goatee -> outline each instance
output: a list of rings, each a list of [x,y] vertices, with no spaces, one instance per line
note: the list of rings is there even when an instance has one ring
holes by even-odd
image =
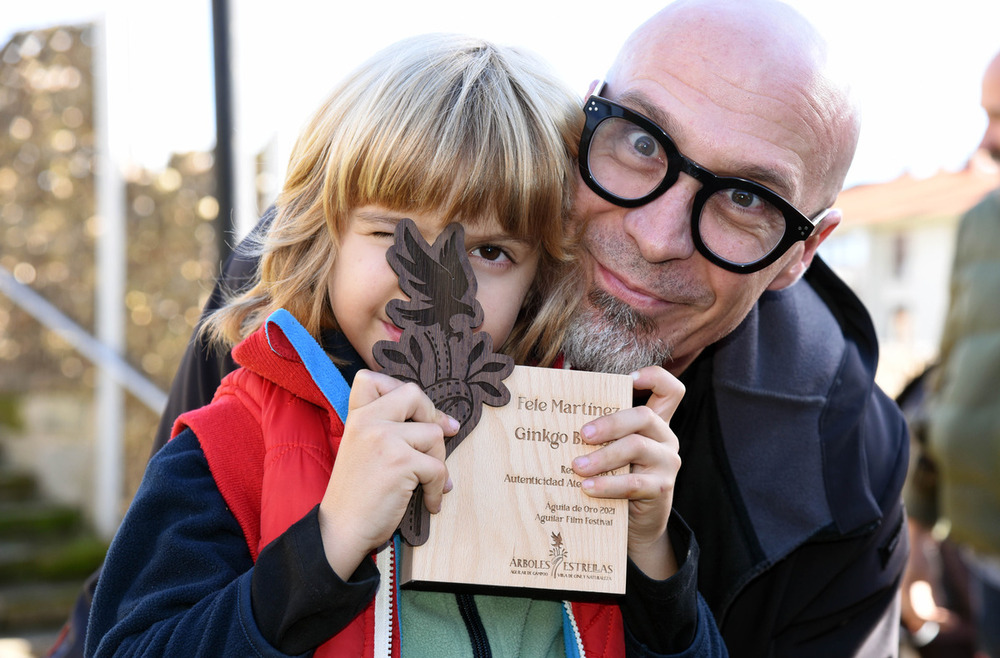
[[[588,371],[627,374],[649,365],[661,365],[670,360],[671,348],[666,342],[656,336],[657,330],[655,322],[612,295],[598,288],[594,288],[588,294],[589,306],[582,306],[573,317],[567,330],[563,351],[565,357],[571,367]]]

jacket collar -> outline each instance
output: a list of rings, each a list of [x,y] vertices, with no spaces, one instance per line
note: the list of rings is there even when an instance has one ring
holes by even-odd
[[[298,397],[323,408],[332,409],[329,393],[336,391],[342,396],[348,394],[355,375],[365,364],[341,332],[334,330],[324,331],[321,337],[322,354],[314,359],[315,363],[306,364],[300,351],[305,347],[302,342],[316,342],[307,335],[300,340],[298,349],[294,337],[287,336],[285,331],[294,330],[305,333],[297,321],[275,324],[272,316],[264,325],[245,339],[233,349],[233,358],[239,365],[288,390]],[[317,382],[317,375],[321,382],[325,379],[322,375],[324,371],[339,371],[340,376],[335,378],[346,383],[346,387],[337,383],[326,385],[324,390]],[[341,362],[335,365],[329,357],[336,358]],[[346,412],[339,415],[346,418]]]

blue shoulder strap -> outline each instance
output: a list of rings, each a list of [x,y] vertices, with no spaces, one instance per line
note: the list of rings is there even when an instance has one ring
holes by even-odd
[[[279,309],[271,314],[265,323],[265,333],[269,346],[274,350],[269,332],[272,324],[277,326],[298,354],[311,377],[338,415],[342,422],[346,422],[350,388],[340,371],[318,343],[305,329],[291,313],[284,309]]]

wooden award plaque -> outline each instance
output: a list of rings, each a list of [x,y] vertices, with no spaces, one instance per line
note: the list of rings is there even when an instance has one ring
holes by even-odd
[[[429,539],[421,546],[403,547],[400,583],[471,584],[622,594],[625,588],[628,507],[625,500],[595,499],[584,494],[570,464],[575,457],[595,450],[580,440],[579,430],[586,421],[632,404],[631,377],[529,367],[516,367],[506,382],[512,401],[500,408],[484,408],[480,423],[446,460],[455,488],[445,496],[441,512],[431,517]]]
[[[515,366],[507,355],[493,354],[490,335],[472,330],[482,322],[482,310],[475,300],[476,283],[464,249],[461,225],[450,224],[433,245],[427,245],[409,219],[398,224],[395,243],[386,255],[409,299],[390,302],[386,311],[403,331],[400,342],[377,342],[373,354],[385,373],[419,384],[441,409],[462,423],[458,434],[446,441],[447,463],[455,488],[444,497],[441,513],[431,516],[423,508],[419,488],[399,528],[406,542],[401,556],[401,584],[411,586],[467,585],[620,594],[625,592],[628,500],[592,499],[581,491],[581,479],[571,468],[573,459],[596,449],[580,440],[579,429],[588,421],[632,405],[632,381],[629,376]]]

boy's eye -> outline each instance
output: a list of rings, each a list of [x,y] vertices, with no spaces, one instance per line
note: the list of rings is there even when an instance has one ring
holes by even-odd
[[[485,245],[470,251],[470,254],[474,255],[489,261],[496,261],[502,259],[510,260],[502,248],[490,245]]]

